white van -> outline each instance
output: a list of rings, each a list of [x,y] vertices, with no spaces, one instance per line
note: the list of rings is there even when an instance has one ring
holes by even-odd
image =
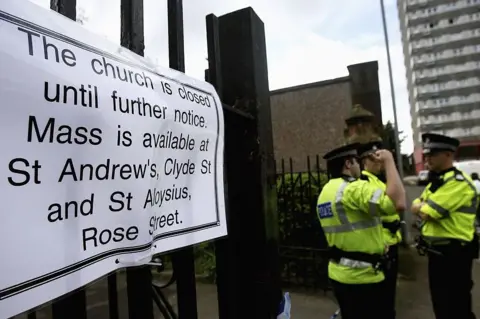
[[[480,175],[480,160],[468,160],[464,161],[454,162],[454,166],[458,168],[460,170],[471,176],[471,174],[475,172]]]

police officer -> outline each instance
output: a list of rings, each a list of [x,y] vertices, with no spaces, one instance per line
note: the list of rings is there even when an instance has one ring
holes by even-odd
[[[478,174],[478,173],[475,172],[471,174],[471,178],[474,185],[477,191],[478,196],[480,201],[480,178]],[[477,234],[479,233],[480,227],[480,203],[476,214],[477,215],[476,222]]]
[[[471,174],[471,178],[476,188],[478,193],[480,193],[480,178],[478,173],[475,172]]]
[[[459,145],[459,140],[447,136],[427,133],[422,135],[423,147],[423,152],[430,169],[434,174],[434,178],[427,186],[419,198],[414,200],[411,211],[422,219],[421,234],[417,244],[421,252],[428,252],[428,267],[430,291],[434,312],[437,319],[452,318],[465,319],[475,318],[472,309],[471,290],[473,286],[472,275],[472,267],[473,259],[478,257],[478,239],[475,232],[475,215],[478,205],[478,197],[474,186],[469,176],[453,166],[454,154]]]
[[[385,243],[388,247],[387,257],[389,266],[384,269],[385,279],[385,306],[388,313],[385,319],[394,319],[396,316],[395,305],[396,289],[398,270],[398,245],[401,241],[400,222],[400,216],[393,211],[381,217]],[[374,155],[376,151],[383,148],[382,142],[377,141],[372,142],[360,145],[358,151],[363,169],[360,178],[385,191],[386,188],[383,163],[377,160]]]
[[[384,297],[384,275],[382,269],[384,262],[385,247],[381,222],[379,216],[385,214],[393,214],[404,209],[405,205],[405,192],[394,163],[392,154],[385,150],[380,150],[372,154],[372,158],[384,165],[387,178],[386,191],[372,184],[358,179],[360,175],[360,166],[358,160],[358,144],[350,144],[338,148],[326,154],[324,158],[327,162],[327,169],[331,179],[323,188],[317,202],[319,219],[329,245],[330,257],[328,272],[341,313],[343,319],[373,318],[386,319]]]

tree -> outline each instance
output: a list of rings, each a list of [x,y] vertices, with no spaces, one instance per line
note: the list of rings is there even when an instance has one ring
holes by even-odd
[[[384,147],[392,152],[394,157],[395,163],[397,163],[396,150],[395,131],[395,127],[389,120],[382,128],[380,133],[382,138]],[[408,155],[402,154],[403,169],[405,173],[406,172],[410,173],[414,171],[414,167],[410,163]],[[399,131],[399,148],[401,151],[401,143],[405,140],[405,136],[403,135],[403,131]]]
[[[381,135],[383,142],[385,148],[389,150],[394,154],[396,154],[395,128],[394,126],[389,120],[383,127],[381,131]],[[401,150],[401,145],[405,139],[403,135],[403,131],[399,131],[399,147]]]

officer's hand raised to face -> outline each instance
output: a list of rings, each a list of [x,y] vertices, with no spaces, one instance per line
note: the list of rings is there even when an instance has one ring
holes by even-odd
[[[372,154],[374,159],[378,161],[383,162],[393,161],[393,156],[391,152],[385,149],[380,149],[382,150],[378,150],[373,154]]]

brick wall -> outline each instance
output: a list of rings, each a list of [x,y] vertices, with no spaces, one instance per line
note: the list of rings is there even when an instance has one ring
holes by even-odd
[[[281,170],[281,158],[292,158],[295,171],[307,171],[307,155],[312,156],[312,168],[315,163],[316,154],[322,155],[344,142],[344,130],[345,126],[344,119],[349,112],[352,105],[350,93],[350,77],[341,78],[298,86],[271,92],[271,109],[275,156],[277,164],[277,171]],[[319,164],[325,169],[323,158]]]
[[[275,156],[277,164],[277,171],[281,171],[281,159],[293,158],[294,171],[307,171],[307,156],[311,156],[311,164],[314,168],[316,155],[322,156],[330,150],[341,145],[345,142],[344,133],[346,126],[344,121],[354,104],[360,104],[375,115],[375,125],[382,125],[382,116],[378,72],[378,63],[374,61],[347,66],[350,76],[272,91],[270,99]],[[320,157],[320,167],[325,168],[325,162]]]

